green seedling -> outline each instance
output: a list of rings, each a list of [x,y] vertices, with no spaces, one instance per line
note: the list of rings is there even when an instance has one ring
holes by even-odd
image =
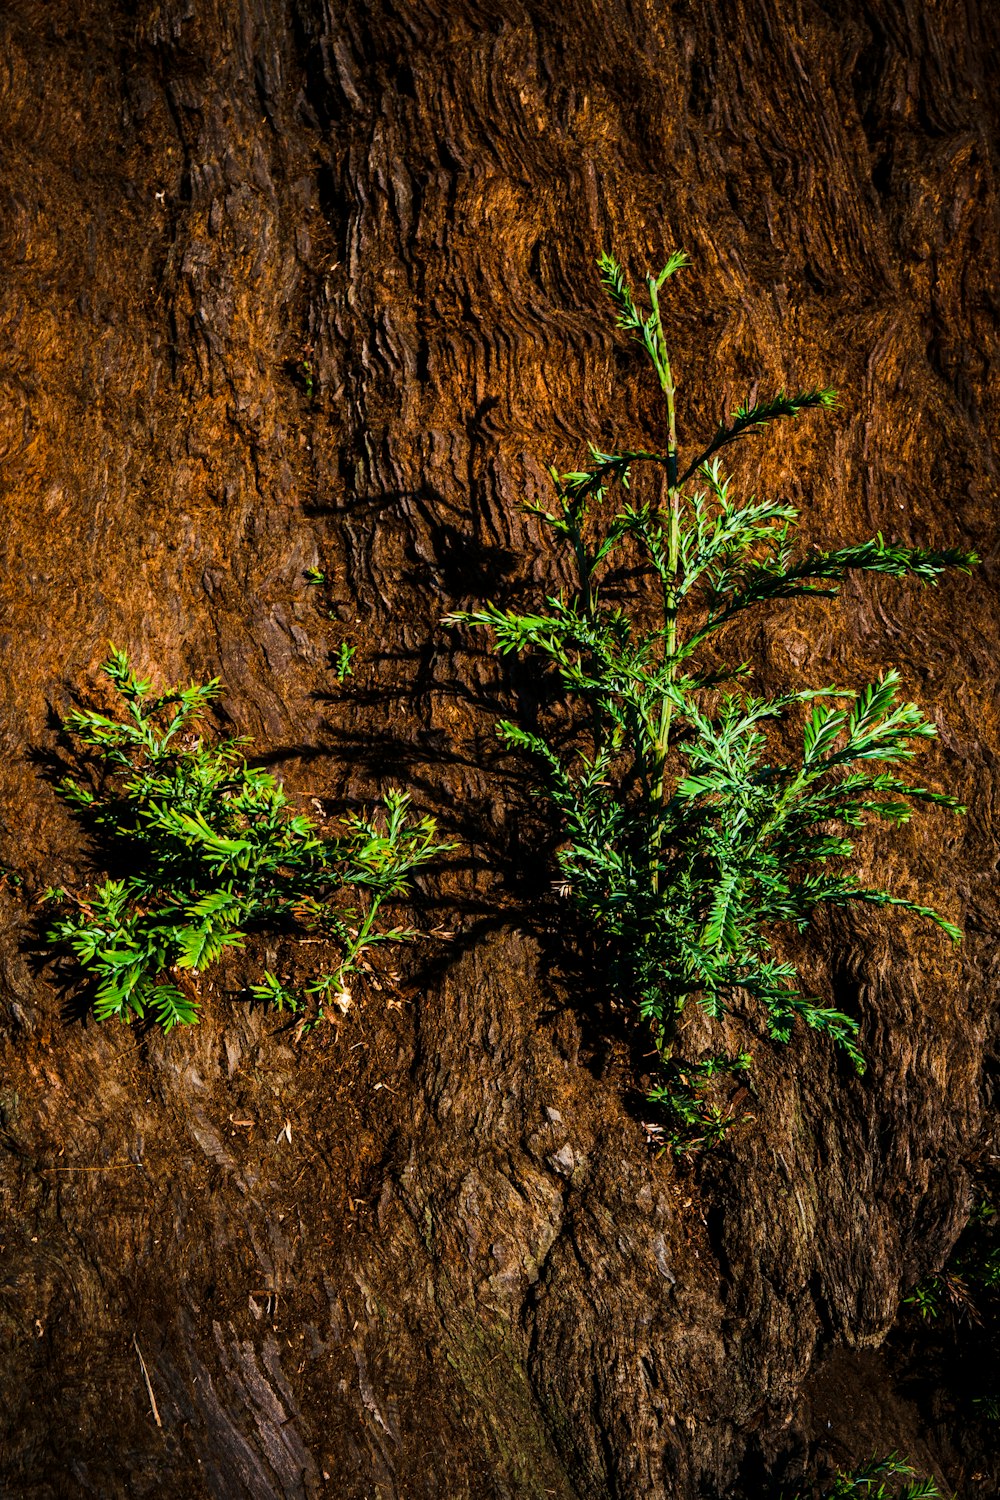
[[[797,1018],[834,1039],[860,1073],[864,1067],[856,1019],[800,990],[778,943],[783,927],[804,930],[817,909],[864,904],[912,913],[959,941],[958,926],[929,906],[862,883],[849,872],[855,832],[871,818],[902,826],[917,803],[961,813],[957,798],[913,784],[901,771],[937,730],[905,696],[896,670],[858,688],[824,684],[765,698],[750,691],[748,664],[719,664],[727,627],[754,611],[793,601],[834,598],[849,573],[871,573],[933,585],[946,569],[967,570],[979,559],[958,549],[915,549],[878,536],[830,551],[794,549],[799,513],[791,503],[740,496],[721,466],[721,452],[780,421],[835,407],[833,390],[812,388],[743,405],[707,439],[681,454],[673,376],[659,304],[664,285],[688,262],[676,253],[659,274],[646,276],[646,306],[641,310],[619,264],[603,255],[599,273],[622,330],[639,345],[653,369],[664,404],[665,447],[606,452],[594,446],[581,469],[552,473],[553,500],[529,505],[575,580],[571,592],[550,593],[528,612],[490,603],[449,616],[446,623],[488,630],[500,655],[531,655],[554,677],[562,696],[577,708],[571,735],[505,720],[498,729],[506,745],[535,759],[562,828],[559,887],[609,949],[613,987],[650,1027],[661,1064],[653,1099],[677,1113],[676,1149],[723,1135],[730,1120],[705,1102],[707,1078],[679,1048],[679,1019],[692,999],[717,1023],[730,1011],[785,1043]],[[778,748],[798,719],[799,752],[789,761]],[[645,580],[628,593],[626,580]]]
[[[332,668],[338,683],[343,683],[349,675],[353,675],[353,659],[356,654],[357,648],[344,641],[338,649],[332,661]]]
[[[341,1015],[354,978],[369,971],[377,947],[413,941],[420,933],[408,926],[384,926],[381,909],[408,896],[412,876],[452,846],[438,842],[433,818],[413,815],[408,794],[394,789],[372,814],[346,816],[336,834],[322,833],[311,818],[291,813],[284,788],[269,772],[247,765],[243,739],[206,740],[200,723],[220,692],[218,681],[154,694],[149,681],[138,680],[126,655],[113,649],[103,669],[116,691],[123,718],[83,709],[66,715],[62,727],[96,766],[97,776],[66,777],[60,789],[96,842],[114,861],[120,875],[80,892],[50,891],[48,897],[60,912],[49,928],[48,939],[70,954],[92,986],[97,1019],[155,1019],[166,1031],[198,1020],[197,980],[229,950],[243,948],[250,933],[308,936],[328,963],[298,992],[269,972],[251,989],[260,998],[301,1014],[305,1025],[335,1008]]]

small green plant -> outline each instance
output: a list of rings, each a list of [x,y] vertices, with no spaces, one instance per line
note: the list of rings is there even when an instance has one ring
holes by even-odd
[[[850,1500],[853,1496],[861,1500],[941,1500],[941,1492],[933,1479],[913,1479],[915,1470],[895,1453],[882,1458],[873,1458],[868,1462],[849,1471],[838,1471],[833,1481],[824,1485],[814,1484],[798,1489],[782,1500]]]
[[[934,1276],[926,1279],[916,1285],[911,1294],[904,1299],[904,1304],[913,1306],[924,1320],[934,1320],[940,1315],[942,1282],[940,1277]]]
[[[797,989],[794,968],[774,946],[782,926],[804,930],[817,908],[860,903],[901,908],[935,923],[957,942],[960,930],[930,907],[863,885],[840,869],[855,849],[851,835],[871,816],[899,826],[918,802],[962,812],[956,798],[911,784],[897,771],[936,730],[915,705],[902,699],[896,671],[858,690],[827,685],[767,698],[749,692],[747,664],[720,665],[712,649],[727,626],[754,608],[797,598],[834,597],[848,572],[861,571],[933,583],[946,568],[969,569],[975,555],[906,547],[877,536],[837,550],[794,552],[798,511],[788,503],[738,497],[720,465],[719,452],[776,421],[835,405],[833,390],[810,389],[744,406],[681,463],[673,376],[661,318],[659,293],[687,259],[676,253],[659,274],[646,276],[648,310],[641,313],[619,264],[604,255],[599,270],[621,328],[638,343],[652,364],[665,404],[665,449],[591,450],[587,466],[564,474],[551,469],[555,503],[531,506],[576,577],[573,593],[552,595],[530,613],[493,604],[449,616],[446,623],[488,629],[501,655],[533,653],[553,670],[564,695],[582,706],[569,737],[503,721],[498,730],[506,744],[535,758],[563,827],[559,887],[611,947],[614,984],[651,1026],[662,1067],[654,1098],[677,1115],[673,1144],[681,1151],[719,1137],[735,1118],[706,1103],[706,1066],[678,1054],[678,1019],[692,997],[716,1020],[735,1005],[758,1012],[773,1039],[787,1041],[796,1017],[833,1038],[862,1071],[856,1020]],[[800,754],[790,762],[774,757],[778,735],[799,710],[806,714]],[[622,581],[643,571],[652,586],[630,599]],[[642,497],[635,487],[640,472],[653,483]]]
[[[718,1144],[741,1118],[731,1110],[724,1110],[708,1096],[714,1079],[722,1075],[738,1076],[748,1074],[752,1064],[752,1055],[744,1051],[733,1056],[709,1054],[700,1058],[671,1058],[672,1066],[663,1068],[664,1077],[649,1089],[647,1097],[653,1103],[663,1107],[674,1127],[666,1133],[663,1149],[670,1145],[677,1155],[687,1155]]]
[[[314,396],[316,381],[314,366],[312,362],[313,348],[312,344],[307,344],[303,349],[297,365],[297,373],[307,401],[312,402]]]
[[[190,982],[253,932],[306,933],[330,954],[329,965],[298,992],[269,972],[252,989],[256,997],[301,1014],[303,1026],[350,1004],[351,977],[367,971],[376,946],[409,942],[420,934],[408,926],[380,926],[382,905],[407,894],[412,874],[450,847],[437,841],[434,819],[412,817],[406,793],[389,791],[383,808],[370,816],[349,815],[336,836],[325,836],[309,817],[289,813],[285,791],[270,773],[247,765],[241,738],[207,743],[197,726],[220,689],[217,681],[155,694],[148,681],[138,680],[125,654],[113,649],[104,667],[124,710],[123,720],[85,709],[67,714],[62,727],[88,754],[97,776],[66,777],[60,790],[119,873],[85,892],[49,891],[61,910],[47,937],[68,951],[92,981],[97,1019],[154,1017],[166,1031],[198,1020],[198,1002]]]
[[[337,651],[332,657],[332,668],[338,683],[343,683],[349,675],[353,675],[353,661],[357,648],[347,642],[342,642]]]
[[[311,586],[323,586],[326,582],[326,576],[325,572],[317,568],[311,567],[305,570],[304,576],[307,583]]]

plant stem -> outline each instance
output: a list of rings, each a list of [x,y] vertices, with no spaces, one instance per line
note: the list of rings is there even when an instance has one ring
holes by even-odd
[[[653,320],[652,354],[659,381],[666,400],[668,420],[667,465],[668,500],[668,576],[663,585],[664,649],[663,665],[668,682],[673,683],[677,642],[677,577],[679,562],[680,527],[680,488],[677,482],[678,470],[675,383],[664,339],[655,278],[647,279]],[[658,810],[666,803],[666,768],[672,716],[672,700],[666,696],[661,700],[659,722],[655,742],[654,774],[651,779],[652,799]],[[651,880],[654,893],[658,891],[658,872],[654,866],[662,841],[662,821],[658,818],[651,846]]]
[[[374,895],[367,913],[338,971],[342,979],[355,972],[358,966],[361,956],[369,944],[369,936],[384,896],[380,893]]]

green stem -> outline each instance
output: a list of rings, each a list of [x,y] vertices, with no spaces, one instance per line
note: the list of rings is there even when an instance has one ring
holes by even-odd
[[[343,979],[357,970],[360,958],[368,944],[368,938],[383,898],[382,894],[373,896],[371,905],[338,971]]]
[[[667,464],[668,500],[668,575],[663,588],[663,612],[665,629],[663,665],[669,683],[674,681],[678,611],[677,584],[680,542],[680,488],[677,481],[678,467],[675,384],[663,336],[657,289],[654,278],[647,279],[654,324],[653,336],[648,346],[666,400],[668,421]],[[667,800],[666,771],[672,716],[672,700],[666,696],[661,703],[655,743],[654,774],[652,778],[652,798],[657,811]],[[658,823],[651,848],[651,855],[654,865],[662,842],[662,823]],[[658,873],[654,867],[650,875],[654,894],[658,889]]]
[[[574,529],[572,543],[577,565],[580,589],[580,600],[582,612],[588,620],[592,619],[594,606],[592,579],[592,569],[583,536],[582,524]]]
[[[596,606],[596,591],[593,584],[594,567],[588,554],[583,533],[583,517],[579,516],[572,520],[571,541],[577,565],[580,591],[580,607],[587,620],[594,624]],[[591,726],[595,755],[600,752],[604,737],[600,703],[596,701],[592,704],[591,714],[592,722]]]

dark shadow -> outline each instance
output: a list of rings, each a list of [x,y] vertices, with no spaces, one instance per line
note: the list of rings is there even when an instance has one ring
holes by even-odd
[[[439,597],[458,600],[502,597],[517,575],[522,559],[511,549],[479,540],[473,517],[450,502],[431,486],[380,492],[377,497],[361,496],[329,503],[317,502],[303,506],[304,515],[335,516],[341,521],[349,518],[365,520],[374,525],[394,511],[429,543],[430,559],[422,556],[414,572],[402,575],[399,582],[415,584]]]
[[[421,537],[419,558],[410,548],[416,571],[400,579],[448,600],[501,598],[519,573],[523,560],[519,554],[495,541],[487,501],[488,481],[480,459],[491,448],[497,434],[489,418],[501,403],[498,396],[483,398],[465,422],[468,442],[467,476],[461,504],[447,498],[442,492],[426,482],[412,488],[380,490],[376,495],[357,495],[331,504],[320,502],[306,507],[307,514],[376,520],[395,512]],[[357,482],[352,470],[343,476],[351,487]]]

